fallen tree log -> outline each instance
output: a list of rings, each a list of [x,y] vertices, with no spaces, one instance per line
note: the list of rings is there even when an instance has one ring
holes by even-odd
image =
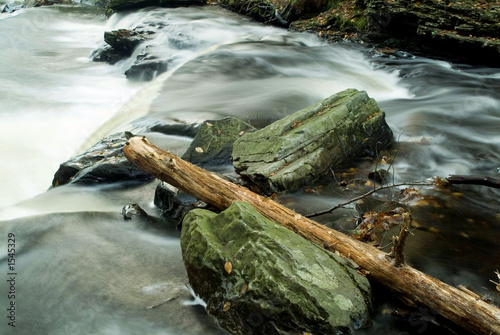
[[[333,252],[337,251],[343,256],[351,259],[367,272],[369,277],[401,295],[405,300],[422,304],[432,309],[447,319],[476,334],[500,334],[500,309],[474,296],[440,281],[405,264],[396,267],[386,253],[334,230],[330,229],[287,208],[270,199],[259,195],[245,188],[227,181],[185,161],[176,156],[153,145],[144,137],[132,137],[124,147],[124,153],[128,160],[145,171],[168,183],[221,210],[227,209],[234,201],[246,201],[256,208],[266,218],[293,231],[303,237]]]

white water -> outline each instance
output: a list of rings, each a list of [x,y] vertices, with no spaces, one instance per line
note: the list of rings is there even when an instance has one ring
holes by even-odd
[[[118,68],[91,62],[88,56],[100,43],[107,23],[102,13],[91,10],[75,10],[70,7],[49,8],[43,7],[24,10],[10,14],[0,14],[0,45],[0,58],[3,64],[0,85],[0,134],[2,163],[0,169],[0,207],[7,206],[45,191],[50,185],[52,177],[59,164],[74,155],[84,140],[100,125],[113,116],[116,112],[142,85],[129,83]]]
[[[315,38],[296,34],[291,36],[285,30],[259,25],[219,9],[185,10],[147,9],[126,15],[117,13],[107,21],[101,12],[90,8],[60,6],[25,9],[11,14],[0,14],[1,43],[0,54],[3,64],[0,91],[0,134],[2,163],[0,167],[0,209],[44,192],[48,187],[59,164],[77,153],[82,146],[89,146],[113,130],[122,129],[135,118],[148,112],[146,105],[155,95],[158,85],[175,71],[175,67],[208,51],[215,46],[242,41],[291,41],[313,47],[322,43]],[[367,90],[371,96],[380,100],[409,96],[407,91],[399,86],[397,75],[381,71],[376,71],[365,56],[356,51],[336,48],[308,54],[295,49],[285,51],[293,53],[289,62],[272,64],[283,75],[279,78],[237,82],[231,87],[216,84],[210,77],[201,82],[196,77],[192,93],[177,85],[167,93],[168,107],[162,106],[160,111],[170,117],[188,121],[199,121],[222,114],[237,114],[244,117],[256,110],[244,110],[258,105],[259,100],[266,101],[273,95],[282,95],[281,103],[295,93],[309,97],[296,107],[321,99],[345,88],[354,87]],[[102,44],[104,31],[122,28],[131,28],[150,20],[161,20],[170,25],[157,42],[165,53],[173,56],[173,70],[159,78],[153,88],[147,89],[150,84],[133,83],[126,80],[123,73],[133,60],[125,60],[114,66],[89,61],[90,52]],[[161,43],[169,36],[175,36],[183,39],[188,46],[183,51]],[[290,112],[295,106],[287,102],[288,106],[277,104],[271,107],[280,114]],[[203,105],[204,112],[193,111],[192,99],[197,99],[199,107]],[[106,128],[99,128],[119,112],[120,117],[115,117]],[[146,90],[134,100],[129,98],[142,89]],[[221,111],[220,99],[228,100]],[[276,48],[268,55],[264,49],[262,57],[272,55]],[[227,107],[237,112],[229,113]],[[171,94],[177,98],[170,99]]]

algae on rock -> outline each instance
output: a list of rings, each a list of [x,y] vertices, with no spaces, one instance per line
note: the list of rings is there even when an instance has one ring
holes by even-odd
[[[214,166],[218,165],[231,164],[231,156],[233,148],[233,142],[245,133],[255,131],[255,128],[249,124],[233,117],[227,117],[220,120],[208,120],[203,122],[198,132],[192,142],[190,146],[182,156],[183,159],[200,166]]]
[[[315,334],[343,334],[367,325],[371,303],[370,285],[364,277],[345,265],[340,257],[315,245],[283,227],[277,225],[262,216],[248,203],[236,202],[220,214],[197,209],[188,213],[183,222],[181,241],[182,252],[190,283],[193,289],[207,304],[207,311],[216,317],[220,326],[233,334],[296,334],[300,332],[311,332]]]
[[[380,150],[392,142],[392,133],[385,120],[385,113],[381,110],[373,99],[369,98],[366,92],[348,89],[275,122],[268,126],[255,132],[246,134],[235,142],[233,150],[233,165],[240,175],[256,184],[266,193],[296,190],[312,182],[326,172],[331,167],[336,168],[358,156]]]

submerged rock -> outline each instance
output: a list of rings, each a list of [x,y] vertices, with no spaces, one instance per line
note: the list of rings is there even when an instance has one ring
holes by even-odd
[[[204,210],[193,210],[184,218],[181,239],[182,254],[192,288],[207,304],[207,311],[216,317],[220,326],[233,334],[298,334],[304,332],[316,334],[344,334],[367,325],[371,303],[370,286],[368,280],[346,265],[340,257],[315,245],[292,232],[266,219],[247,203],[235,202],[222,213],[217,214]]]
[[[162,215],[178,221],[182,220],[185,215],[190,211],[196,208],[205,208],[207,205],[194,197],[176,188],[165,182],[160,182],[155,191],[154,204],[162,211]]]
[[[157,57],[146,54],[143,54],[138,56],[136,61],[134,63],[125,73],[127,79],[142,81],[150,81],[160,74],[165,72],[168,67],[168,62],[164,60],[158,59]]]
[[[111,31],[106,31],[104,34],[104,40],[108,45],[94,51],[91,56],[93,61],[99,61],[106,62],[110,64],[114,64],[123,59],[131,56],[136,47],[143,42],[151,39],[155,36],[156,32],[151,30],[143,29],[130,29],[122,29]]]
[[[233,164],[236,170],[243,178],[248,179],[259,186],[266,193],[280,192],[287,190],[296,190],[320,177],[331,167],[336,168],[364,154],[370,154],[387,146],[392,140],[392,133],[385,120],[385,113],[381,110],[373,99],[369,98],[366,92],[348,89],[286,117],[258,131],[244,135],[234,143],[233,156]]]
[[[194,138],[190,146],[182,156],[183,159],[200,166],[211,166],[231,164],[231,158],[234,142],[240,137],[246,133],[255,131],[255,128],[249,124],[233,117],[227,117],[220,120],[210,120],[203,122],[198,132]]]
[[[123,147],[127,140],[127,135],[123,131],[109,136],[105,138],[90,148],[85,152],[61,164],[52,181],[52,187],[72,183],[86,184],[107,183],[129,180],[132,181],[144,181],[153,179],[153,176],[139,169],[129,162],[123,153]]]
[[[122,213],[124,220],[130,220],[135,216],[149,217],[148,216],[148,215],[144,209],[140,207],[137,203],[129,203],[122,208]]]

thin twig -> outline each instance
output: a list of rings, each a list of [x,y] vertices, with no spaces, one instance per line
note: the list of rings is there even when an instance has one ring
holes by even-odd
[[[367,197],[376,192],[384,189],[388,189],[393,187],[404,186],[430,186],[434,185],[433,183],[419,182],[408,182],[404,183],[395,184],[391,185],[381,186],[375,189],[373,189],[366,193],[357,197],[351,199],[345,202],[339,204],[329,209],[309,214],[303,216],[309,218],[314,217],[322,215],[331,213],[335,210],[349,204],[359,200]]]
[[[399,153],[400,147],[401,141],[400,143],[400,138],[402,134],[403,133],[399,134],[397,142],[397,148],[395,153],[387,170],[389,172],[392,166],[393,170],[392,177],[392,182],[394,185],[395,181],[394,179],[395,177],[395,167],[393,166],[394,162],[397,157]]]
[[[399,233],[397,237],[395,236],[392,238],[394,246],[392,252],[387,256],[394,259],[394,266],[399,267],[404,263],[404,247],[407,237],[409,233],[409,229],[412,219],[411,213],[403,213],[403,224],[400,229]]]

